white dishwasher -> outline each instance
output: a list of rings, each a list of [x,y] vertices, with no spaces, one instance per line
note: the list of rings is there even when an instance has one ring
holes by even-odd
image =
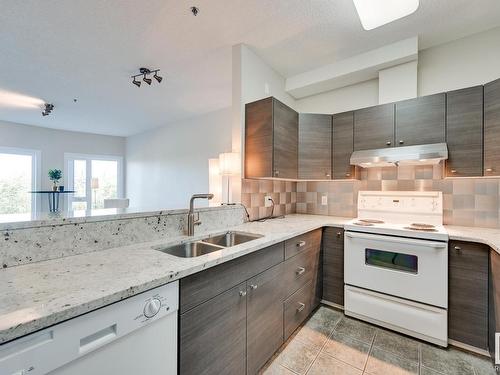
[[[0,374],[5,375],[115,375],[161,374],[166,375],[177,375],[177,337],[178,281],[165,285],[145,292],[15,340],[0,346]]]

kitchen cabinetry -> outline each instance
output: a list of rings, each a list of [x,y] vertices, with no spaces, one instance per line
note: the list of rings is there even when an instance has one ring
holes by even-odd
[[[331,179],[332,173],[332,116],[323,114],[299,114],[298,157],[298,179]]]
[[[446,139],[448,147],[449,157],[446,163],[446,174],[450,177],[458,177],[481,176],[483,171],[483,86],[477,86],[454,91],[447,93],[446,128]]]
[[[340,306],[344,306],[344,232],[343,228],[325,228],[323,232],[323,300],[333,303]]]
[[[394,146],[394,104],[385,104],[354,111],[354,151],[384,148]]]
[[[440,143],[445,142],[445,132],[446,94],[442,93],[438,94],[425,96],[398,102],[395,105],[395,138],[396,146],[408,146],[412,145]]]
[[[245,112],[245,173],[247,178],[268,178],[272,177],[296,179],[298,171],[298,113],[276,99],[271,97],[247,104]]]
[[[181,307],[179,341],[179,358],[180,374],[256,374],[287,338],[319,304],[322,289],[320,259],[321,230],[316,230],[245,256],[181,279],[180,286],[180,303]],[[285,250],[288,256],[285,261]]]
[[[185,375],[216,374],[245,374],[246,364],[246,283],[243,283],[201,304],[180,316],[179,364],[180,374]]]
[[[488,349],[488,273],[489,247],[484,245],[459,241],[449,241],[449,302],[448,313],[449,321],[448,326],[449,338],[482,349]]]
[[[247,281],[247,374],[256,374],[259,370],[267,361],[280,347],[284,343],[283,328],[283,300],[284,296],[283,285],[284,264],[282,263]]]
[[[333,169],[333,179],[348,179],[355,178],[356,168],[350,164],[350,158],[353,151],[354,133],[354,112],[345,112],[343,113],[333,115],[333,159],[332,163]]]
[[[495,349],[496,345],[495,340],[495,333],[500,331],[500,254],[499,254],[491,248],[489,255],[489,259],[490,263],[489,268],[489,304],[488,309],[489,313],[488,330],[488,343],[490,353],[492,358],[495,359]]]
[[[484,86],[484,162],[483,164],[485,176],[496,176],[500,175],[500,79],[489,83]]]

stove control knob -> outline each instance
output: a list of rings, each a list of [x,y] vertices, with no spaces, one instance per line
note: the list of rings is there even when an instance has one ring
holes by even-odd
[[[151,318],[155,316],[160,310],[161,306],[161,301],[157,298],[153,298],[145,304],[143,312],[144,314],[147,318]]]

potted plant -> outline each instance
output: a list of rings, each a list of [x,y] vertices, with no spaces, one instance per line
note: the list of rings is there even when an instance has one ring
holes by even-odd
[[[58,189],[57,185],[59,181],[62,177],[62,171],[58,169],[50,169],[48,172],[48,177],[53,183],[52,191],[57,191]]]

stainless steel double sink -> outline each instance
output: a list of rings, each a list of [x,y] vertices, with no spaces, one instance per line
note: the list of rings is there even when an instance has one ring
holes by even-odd
[[[183,243],[178,245],[170,246],[159,246],[153,247],[153,249],[172,255],[185,258],[196,257],[203,255],[229,247],[235,246],[244,243],[263,237],[262,235],[254,234],[245,232],[229,231],[222,234],[214,236],[203,238],[201,240]]]

